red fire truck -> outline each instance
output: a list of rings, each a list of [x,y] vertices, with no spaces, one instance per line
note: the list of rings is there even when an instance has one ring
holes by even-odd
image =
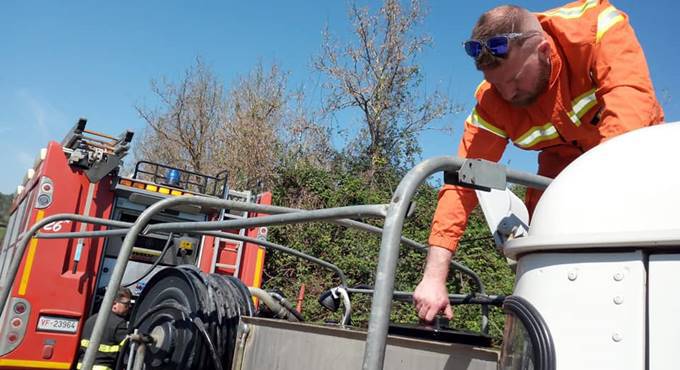
[[[74,239],[31,239],[13,284],[10,288],[9,265],[17,257],[16,248],[22,234],[43,218],[54,214],[71,213],[132,223],[149,205],[165,198],[183,195],[198,195],[271,205],[271,193],[255,194],[228,189],[226,172],[211,176],[145,161],[137,163],[131,176],[122,176],[122,159],[128,151],[133,134],[129,130],[117,137],[86,130],[86,120],[81,118],[61,143],[53,141],[40,151],[33,168],[29,169],[14,198],[6,233],[0,253],[0,290],[11,289],[10,296],[0,319],[0,368],[42,368],[65,369],[71,368],[77,353],[82,326],[87,317],[98,311],[124,236]],[[188,233],[150,233],[137,239],[122,282],[137,296],[149,279],[164,266],[193,265],[205,272],[235,276],[249,286],[259,287],[264,257],[264,249],[251,243],[211,236]],[[209,221],[259,216],[251,212],[241,212],[194,206],[169,208],[156,216],[152,222]],[[96,231],[103,227],[67,220],[49,223],[41,229],[41,233]],[[266,237],[266,227],[232,230],[228,232],[259,239]]]

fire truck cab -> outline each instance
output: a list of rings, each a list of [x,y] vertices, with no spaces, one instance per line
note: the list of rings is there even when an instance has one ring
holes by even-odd
[[[587,152],[564,170],[548,187],[537,206],[527,236],[506,241],[503,251],[507,257],[517,261],[514,294],[505,300],[504,307],[507,317],[499,369],[526,369],[567,370],[581,369],[654,370],[677,369],[676,351],[680,338],[680,299],[673,293],[680,284],[680,229],[677,224],[680,213],[680,174],[673,163],[680,157],[680,124],[674,123],[640,129],[615,138]]]
[[[163,199],[179,196],[202,196],[265,204],[271,204],[271,193],[255,195],[250,192],[229,190],[226,171],[212,176],[145,161],[137,163],[131,176],[122,176],[122,159],[127,152],[133,134],[129,130],[117,137],[86,130],[86,120],[81,119],[61,142],[51,142],[41,152],[19,187],[11,208],[10,217],[0,253],[0,291],[9,289],[9,298],[0,318],[0,368],[71,368],[78,350],[81,330],[85,320],[93,313],[106,308],[100,307],[124,235],[94,238],[50,238],[48,234],[102,231],[107,227],[68,220],[55,221],[44,226],[39,233],[46,238],[31,238],[12,287],[10,267],[14,259],[22,257],[16,252],[23,235],[32,225],[48,216],[67,213],[93,217],[118,222],[120,227],[131,224],[149,206]],[[139,295],[147,281],[165,266],[192,265],[206,272],[235,276],[250,286],[259,287],[265,250],[251,243],[191,233],[150,233],[138,237],[125,272],[122,285],[130,287],[134,296]],[[194,206],[178,206],[157,214],[151,222],[209,221],[258,216],[252,212],[241,212]],[[228,231],[244,236],[266,238],[266,227]]]

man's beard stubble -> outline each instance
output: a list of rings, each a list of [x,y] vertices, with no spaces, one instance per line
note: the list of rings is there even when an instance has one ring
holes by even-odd
[[[551,73],[551,65],[549,59],[539,56],[539,71],[533,88],[524,94],[513,98],[510,102],[513,106],[520,107],[526,107],[535,103],[539,96],[547,89]]]

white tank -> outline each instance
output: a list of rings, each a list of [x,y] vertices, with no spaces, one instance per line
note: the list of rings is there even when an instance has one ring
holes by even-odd
[[[535,321],[521,319],[524,329],[506,327],[503,361],[515,364],[501,369],[522,368],[520,364],[528,358],[527,342],[537,343],[537,338],[546,338],[541,354],[551,365],[546,368],[561,370],[593,369],[640,370],[677,370],[677,346],[680,341],[680,299],[675,293],[680,285],[680,134],[680,124],[673,123],[637,130],[615,138],[586,153],[565,169],[547,189],[537,206],[527,236],[505,242],[504,253],[510,258],[517,260],[516,281],[513,296],[529,309],[522,311]],[[520,317],[522,310],[506,310],[511,316]]]
[[[571,248],[602,248],[628,246],[654,247],[668,245],[677,245],[680,240],[680,139],[680,123],[670,123],[633,131],[610,140],[585,153],[565,169],[546,190],[538,204],[531,222],[528,237],[510,241],[506,244],[505,255],[516,260],[518,255],[529,251]]]

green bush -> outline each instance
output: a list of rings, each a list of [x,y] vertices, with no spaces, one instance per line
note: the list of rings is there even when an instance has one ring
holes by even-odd
[[[274,204],[308,209],[367,204],[380,204],[388,202],[402,175],[396,171],[367,179],[359,172],[344,170],[342,165],[330,171],[299,164],[293,167],[281,168],[278,180],[274,190]],[[345,272],[349,286],[364,285],[373,286],[381,236],[325,223],[308,224],[279,226],[270,228],[270,240],[291,247],[335,264]],[[302,311],[306,319],[313,322],[340,321],[341,312],[329,313],[315,301],[322,292],[339,284],[339,279],[331,272],[290,255],[269,250],[265,265],[264,288],[269,289],[280,289],[289,299],[294,300],[302,284],[306,287]],[[480,210],[475,210],[455,258],[479,274],[489,294],[511,294],[514,277],[505,260],[496,250]],[[403,235],[420,242],[426,242],[437,199],[437,188],[424,183],[415,197],[416,211],[405,223]],[[402,245],[395,280],[395,290],[413,291],[421,278],[425,254]],[[451,325],[457,328],[480,331],[481,315],[479,306],[461,306],[454,307],[454,319]],[[365,326],[369,317],[370,297],[354,295],[352,320],[355,325]],[[411,303],[394,302],[391,321],[402,323],[417,323],[418,317]],[[466,293],[476,291],[473,282],[457,270],[450,273],[450,293]],[[490,319],[490,333],[497,341],[502,336],[503,316],[500,310],[493,308]],[[382,225],[382,219],[362,220],[378,227]]]

